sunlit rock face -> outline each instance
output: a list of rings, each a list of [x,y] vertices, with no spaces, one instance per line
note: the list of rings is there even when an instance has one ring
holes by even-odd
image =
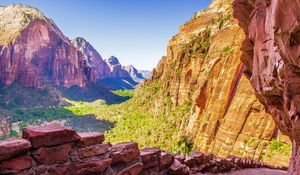
[[[242,49],[244,51],[242,59],[247,67],[249,76],[251,79],[251,83],[260,101],[265,104],[267,110],[272,116],[282,132],[289,136],[293,143],[293,149],[292,158],[290,164],[290,174],[300,174],[300,161],[299,157],[300,149],[300,122],[299,118],[300,110],[300,64],[299,60],[300,46],[300,35],[299,31],[300,27],[300,2],[293,0],[257,0],[249,1],[235,0],[234,7],[235,15],[239,21],[240,26],[243,28],[247,36]]]
[[[111,76],[110,78],[131,78],[130,74],[126,71],[120,63],[117,57],[113,56],[109,57],[109,58],[105,60],[109,67],[112,75]]]
[[[48,83],[60,85],[66,87],[75,86],[84,87],[90,82],[96,81],[87,59],[83,54],[72,45],[68,38],[65,37],[55,24],[36,9],[31,7],[19,5],[12,5],[7,7],[0,7],[0,30],[1,34],[0,41],[0,83],[2,86],[6,86],[16,82],[26,86],[41,87]]]
[[[96,79],[100,79],[107,78],[111,76],[111,73],[109,67],[105,61],[103,60],[101,56],[93,46],[83,38],[78,37],[73,40],[72,39],[72,44],[86,56],[88,60],[88,62],[91,67]]]
[[[143,90],[146,89],[156,82],[161,82],[161,98],[153,99],[153,114],[164,107],[163,98],[170,97],[174,106],[188,104],[192,104],[191,111],[182,120],[180,128],[189,138],[193,140],[196,150],[213,153],[222,156],[233,154],[257,160],[263,160],[273,164],[288,165],[289,156],[279,156],[270,160],[266,160],[264,156],[268,145],[271,139],[281,137],[271,116],[265,112],[265,108],[258,100],[247,76],[243,72],[247,69],[240,60],[243,53],[240,50],[245,37],[243,30],[238,26],[237,21],[233,19],[232,11],[231,0],[214,0],[207,10],[197,12],[193,18],[185,24],[180,27],[180,32],[170,40],[167,49],[167,55],[161,59],[160,63],[153,72],[153,76],[138,90],[138,94],[144,94]]]

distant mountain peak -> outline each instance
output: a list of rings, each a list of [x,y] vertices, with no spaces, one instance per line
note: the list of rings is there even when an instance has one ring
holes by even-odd
[[[90,46],[90,43],[85,40],[85,39],[81,37],[77,37],[71,41],[74,46],[78,48],[87,48],[85,47]]]
[[[113,56],[110,57],[105,61],[111,65],[119,65],[120,63],[117,57]]]
[[[127,65],[129,66],[124,66],[124,69],[131,74],[134,73],[132,74],[137,74],[138,72],[138,70],[132,65]]]
[[[0,26],[1,24],[0,31],[1,35],[0,36],[0,45],[6,46],[12,41],[18,37],[21,31],[25,29],[31,22],[38,18],[39,19],[46,21],[48,21],[52,23],[52,20],[47,19],[43,13],[34,7],[22,5],[11,5],[7,6],[0,6]]]

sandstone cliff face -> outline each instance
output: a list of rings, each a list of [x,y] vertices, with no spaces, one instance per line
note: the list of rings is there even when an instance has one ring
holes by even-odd
[[[257,160],[262,160],[270,140],[278,137],[276,125],[270,116],[266,113],[264,108],[257,99],[249,81],[243,73],[246,69],[240,59],[242,53],[240,50],[245,37],[242,30],[233,18],[231,4],[232,0],[214,0],[207,10],[198,12],[190,21],[180,27],[180,32],[170,40],[167,50],[167,56],[162,58],[158,66],[153,72],[153,76],[140,87],[136,95],[143,94],[143,90],[157,82],[161,82],[161,97],[152,100],[153,112],[154,114],[164,106],[163,98],[170,97],[174,106],[192,104],[190,112],[183,119],[180,126],[182,131],[194,142],[195,149],[206,152],[210,152],[222,156],[226,156],[232,154],[246,157]],[[287,165],[288,160],[288,156],[282,156],[271,163]]]
[[[234,4],[235,14],[239,21],[240,26],[243,28],[247,36],[244,42],[242,59],[248,70],[247,72],[257,96],[260,100],[266,106],[266,110],[271,114],[281,131],[290,137],[293,143],[293,149],[292,158],[290,164],[290,174],[300,174],[299,154],[300,150],[299,124],[300,100],[300,84],[299,86],[300,78],[299,74],[300,70],[299,58],[300,48],[299,32],[300,14],[300,5],[299,1],[289,0],[275,0],[271,1],[265,0],[260,0],[246,1],[236,0]]]
[[[68,87],[76,85],[80,87],[85,87],[87,83],[95,81],[95,77],[91,71],[91,68],[85,56],[72,45],[68,38],[64,36],[53,22],[44,16],[37,10],[30,7],[18,5],[14,5],[6,7],[1,7],[0,14],[0,30],[1,34],[0,43],[0,84],[4,87],[16,82],[26,86],[42,87],[46,83],[52,83]]]

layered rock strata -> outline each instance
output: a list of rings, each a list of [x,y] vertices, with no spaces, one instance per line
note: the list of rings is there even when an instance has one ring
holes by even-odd
[[[112,145],[104,141],[104,135],[99,133],[77,133],[73,130],[54,124],[38,127],[28,127],[23,130],[23,138],[28,139],[13,140],[0,142],[0,174],[7,174],[12,175],[16,174],[41,175],[81,175],[83,174],[112,175],[116,174],[121,175],[143,175],[158,174],[183,175],[204,173],[206,172],[215,173],[228,172],[234,170],[248,168],[269,168],[286,169],[278,167],[268,166],[252,160],[243,159],[231,156],[226,159],[215,157],[211,154],[195,153],[187,157],[173,155],[154,148],[139,149],[137,143],[133,142],[129,142]]]
[[[300,5],[299,1],[289,0],[255,0],[249,1],[235,0],[234,5],[235,16],[239,21],[240,26],[243,28],[247,36],[242,47],[243,54],[242,59],[247,69],[246,73],[250,79],[252,85],[259,100],[264,104],[266,109],[271,115],[282,132],[290,137],[293,143],[292,157],[290,163],[290,174],[300,174],[300,161],[299,157],[300,149],[300,127],[299,123],[300,105],[300,66],[299,62],[300,44],[300,34],[299,30],[300,22]]]

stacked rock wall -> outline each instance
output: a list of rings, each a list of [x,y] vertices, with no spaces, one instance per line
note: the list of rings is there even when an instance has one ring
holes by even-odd
[[[215,157],[211,154],[193,153],[190,157],[177,156],[167,153],[155,148],[147,148],[139,150],[137,143],[133,142],[129,142],[112,145],[104,140],[104,135],[99,133],[77,133],[73,130],[54,124],[37,127],[28,127],[23,130],[23,139],[15,140],[11,140],[0,142],[0,174],[37,175],[131,175],[147,175],[168,174],[175,175],[194,174],[206,172],[216,173],[229,171],[244,168],[255,168],[259,167],[276,168],[267,166],[251,160],[243,159],[231,156],[226,159]]]

